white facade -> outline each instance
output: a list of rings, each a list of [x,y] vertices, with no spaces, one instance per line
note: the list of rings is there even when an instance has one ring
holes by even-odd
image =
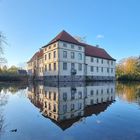
[[[86,67],[86,75],[91,76],[114,76],[115,78],[115,61],[111,60],[109,60],[101,58],[94,57],[88,56],[86,56],[86,61],[85,59]]]
[[[84,47],[60,41],[57,42],[48,46],[44,48],[43,47],[44,57],[44,76],[49,76],[54,75],[52,76],[59,75],[67,76],[71,75],[71,70],[73,66],[77,71],[77,75],[84,75],[84,58],[85,60],[84,51]]]

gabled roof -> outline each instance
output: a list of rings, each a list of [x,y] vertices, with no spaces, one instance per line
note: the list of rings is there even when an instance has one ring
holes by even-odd
[[[61,32],[53,39],[45,46],[43,47],[45,47],[51,44],[56,42],[57,41],[62,41],[75,44],[80,45],[82,44],[79,42],[73,37],[68,33],[67,32],[63,30],[62,32]]]
[[[43,57],[43,51],[41,48],[40,52],[39,50],[37,55],[38,57],[39,58]]]
[[[43,50],[39,50],[41,51],[36,52],[33,56],[27,63],[34,61],[36,59],[43,57]]]
[[[107,102],[100,104],[94,105],[96,104],[87,106],[84,108],[84,112],[83,116],[77,116],[77,117],[64,120],[59,121],[59,120],[57,121],[48,116],[44,114],[42,114],[44,117],[49,118],[49,119],[63,130],[65,130],[72,126],[75,122],[78,122],[81,118],[85,117],[85,118],[92,115],[99,115],[100,113],[105,111],[113,102],[114,101],[107,101]]]
[[[110,60],[112,60],[117,61],[113,58],[102,48],[97,47],[86,44],[85,45],[85,54],[86,56],[90,56],[95,57],[102,58]]]
[[[85,47],[85,55],[88,56],[97,57],[106,59],[110,60],[114,60],[115,62],[115,59],[110,56],[103,48],[96,47],[88,44],[82,43],[77,40],[68,33],[67,32],[63,30],[63,31],[58,34],[55,38],[51,40],[48,44],[43,47],[43,48],[46,47],[51,44],[56,42],[57,41],[62,41],[78,45]]]
[[[38,53],[37,51],[27,63],[31,62],[36,59]]]

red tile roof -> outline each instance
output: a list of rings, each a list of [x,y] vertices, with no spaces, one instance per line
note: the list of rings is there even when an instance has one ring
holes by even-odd
[[[115,62],[115,59],[110,56],[103,48],[100,48],[86,44],[85,45],[85,54],[86,56],[90,56],[95,57],[102,58],[110,60],[114,60]]]
[[[43,50],[40,50],[37,55],[39,59],[40,58],[43,57]]]
[[[73,37],[68,33],[67,32],[63,30],[62,32],[61,32],[53,39],[45,46],[43,47],[45,47],[51,44],[56,42],[57,41],[64,41],[69,43],[78,44],[76,45],[81,45],[81,43],[79,42]]]
[[[43,50],[39,50],[41,51],[36,52],[33,56],[27,63],[31,62],[39,58],[43,57]]]
[[[61,33],[60,33],[45,46],[42,48],[46,47],[51,44],[56,42],[57,41],[62,41],[78,45],[84,46],[85,48],[85,54],[86,56],[90,56],[102,58],[112,60],[116,61],[115,60],[115,59],[110,56],[104,49],[97,47],[93,46],[83,43],[80,42],[70,35],[70,34],[63,30]]]

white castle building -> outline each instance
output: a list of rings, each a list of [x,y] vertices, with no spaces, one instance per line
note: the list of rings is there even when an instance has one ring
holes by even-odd
[[[116,60],[109,55],[103,48],[100,48],[96,46],[92,46],[84,43],[82,43],[77,40],[65,31],[63,31],[60,33],[52,40],[46,45],[41,48],[41,50],[34,54],[34,56],[28,62],[28,74],[37,78],[38,79],[56,81],[76,81],[95,80],[114,80],[115,78],[115,62]]]

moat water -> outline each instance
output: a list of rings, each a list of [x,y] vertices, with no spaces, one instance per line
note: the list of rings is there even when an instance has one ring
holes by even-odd
[[[130,83],[100,82],[95,82],[93,83],[45,83],[47,84],[40,83],[32,84],[28,85],[20,83],[1,83],[0,86],[0,140],[66,140],[94,140],[140,140],[140,83]]]

